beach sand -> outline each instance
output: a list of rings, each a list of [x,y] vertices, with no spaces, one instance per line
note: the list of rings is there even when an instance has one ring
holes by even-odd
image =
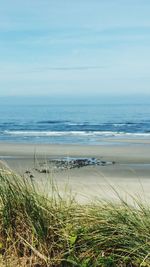
[[[144,201],[149,202],[150,198],[150,140],[141,141],[136,139],[136,142],[129,140],[125,143],[115,140],[115,144],[109,140],[107,145],[84,146],[78,145],[58,145],[10,144],[0,143],[0,159],[6,162],[11,169],[22,175],[28,176],[27,172],[29,171],[32,178],[42,189],[48,191],[50,188],[50,182],[52,178],[57,184],[61,194],[68,195],[71,189],[73,195],[75,195],[77,200],[83,203],[95,199],[118,200],[118,194],[126,200],[129,201],[134,197],[139,198]],[[89,166],[65,170],[59,170],[44,174],[39,173],[35,169],[41,162],[46,163],[52,158],[58,158],[61,157],[90,157],[90,158],[94,157],[107,162],[114,162],[116,163],[104,166]]]

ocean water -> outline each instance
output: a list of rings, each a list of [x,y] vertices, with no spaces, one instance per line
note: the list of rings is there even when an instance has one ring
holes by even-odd
[[[150,103],[131,103],[110,102],[104,101],[89,103],[63,103],[63,101],[58,103],[53,103],[53,101],[47,99],[40,101],[39,99],[32,101],[32,99],[24,101],[20,100],[15,101],[10,99],[0,98],[0,142],[31,143],[41,143],[62,144],[66,143],[71,144],[99,144],[103,138],[113,138],[114,140],[117,138],[143,138],[150,137]]]

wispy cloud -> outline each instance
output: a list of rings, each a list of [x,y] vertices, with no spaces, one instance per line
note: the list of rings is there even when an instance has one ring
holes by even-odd
[[[32,72],[42,72],[46,70],[49,71],[82,71],[91,70],[98,69],[102,69],[105,67],[103,66],[73,66],[69,67],[47,67],[39,69],[32,70]]]
[[[17,74],[22,73],[20,74],[26,73],[24,74],[31,73],[41,73],[49,71],[56,71],[54,72],[60,71],[58,72],[65,71],[84,71],[94,70],[103,69],[107,67],[105,66],[91,66],[93,65],[85,66],[68,66],[64,67],[60,66],[56,67],[37,67],[39,68],[29,66],[19,65],[15,67],[17,68],[12,67],[10,68],[8,64],[8,68],[6,65],[4,69],[3,66],[0,71],[0,73],[8,73],[8,72],[12,74]],[[23,70],[20,70],[21,69]]]
[[[129,42],[135,44],[135,42],[145,41],[150,40],[150,26],[142,27],[136,27],[121,27],[102,29],[104,30],[92,29],[76,28],[62,29],[62,28],[49,31],[31,31],[33,30],[25,31],[21,31],[13,32],[9,31],[0,33],[1,38],[0,41],[0,45],[2,46],[6,45],[9,46],[13,45],[18,46],[22,46],[22,50],[27,46],[32,49],[36,48],[38,49],[44,47],[47,49],[54,48],[60,49],[62,45],[63,48],[70,47],[85,47],[90,48],[95,46],[100,47],[105,45],[106,48],[112,44],[118,46],[122,43],[127,43]]]

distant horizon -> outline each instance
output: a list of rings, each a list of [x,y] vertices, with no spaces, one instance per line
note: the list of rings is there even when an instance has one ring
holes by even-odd
[[[130,103],[137,104],[150,104],[150,94],[116,94],[112,93],[114,94],[109,94],[85,95],[58,95],[60,96],[52,95],[4,95],[0,95],[0,104],[10,103],[11,104],[24,103],[37,104],[41,103],[44,104],[65,104],[69,105],[74,104],[110,104],[108,103],[115,104],[132,104]]]

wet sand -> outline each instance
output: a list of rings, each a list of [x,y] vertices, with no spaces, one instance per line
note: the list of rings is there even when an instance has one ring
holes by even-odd
[[[0,143],[0,159],[5,161],[9,166],[11,168],[21,175],[30,175],[24,172],[29,171],[35,181],[45,190],[49,190],[48,186],[52,177],[56,181],[59,188],[62,193],[67,194],[66,187],[71,189],[72,193],[76,195],[76,199],[82,202],[88,201],[94,198],[105,199],[118,199],[115,189],[121,197],[130,200],[130,195],[140,198],[145,201],[149,201],[150,197],[150,142],[146,141],[136,140],[136,142],[132,142],[132,140],[128,140],[125,144],[119,140],[117,144],[114,145],[109,139],[107,145],[88,146],[72,145],[42,145],[26,144],[28,145],[20,144],[8,144]],[[89,166],[67,170],[59,170],[44,174],[42,173],[38,173],[35,169],[40,162],[46,162],[53,157],[57,158],[66,157],[94,157],[104,161],[112,161],[116,163],[106,166]]]

